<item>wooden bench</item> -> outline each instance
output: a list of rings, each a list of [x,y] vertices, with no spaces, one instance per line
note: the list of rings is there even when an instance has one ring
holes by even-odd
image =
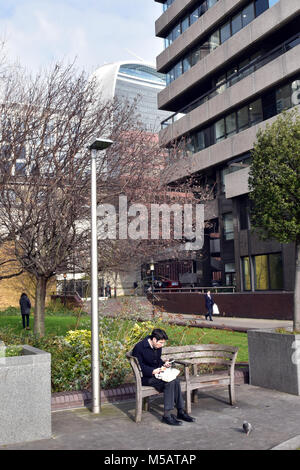
[[[176,364],[184,366],[184,374],[179,377],[181,384],[181,390],[186,393],[186,409],[187,413],[191,413],[191,402],[197,402],[197,389],[228,385],[229,397],[229,401],[232,406],[235,402],[235,395],[234,380],[235,364],[238,351],[238,348],[226,345],[212,344],[198,344],[194,345],[167,347],[163,348],[162,357],[163,361],[174,359]],[[137,358],[133,356],[131,351],[126,355],[130,363],[135,377],[136,385],[136,404],[135,421],[140,423],[142,415],[142,409],[149,411],[149,397],[160,393],[154,387],[142,385],[142,372]],[[212,373],[201,374],[199,368],[202,364],[223,365],[227,366],[227,375],[220,371]]]

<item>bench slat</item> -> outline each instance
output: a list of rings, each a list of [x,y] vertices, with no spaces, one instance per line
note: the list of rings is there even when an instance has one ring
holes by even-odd
[[[209,350],[213,351],[217,350],[226,351],[234,353],[238,350],[238,348],[233,346],[228,345],[214,344],[198,344],[194,345],[190,345],[166,347],[162,350],[164,355],[168,355],[174,353],[186,352],[191,351],[191,352],[198,351],[209,351]]]
[[[188,361],[189,360],[195,358],[199,358],[199,362],[201,362],[201,358],[205,358],[206,357],[211,358],[215,357],[222,358],[229,358],[227,359],[231,360],[233,356],[233,353],[219,350],[218,351],[214,351],[210,350],[211,351],[205,351],[187,352],[175,353],[166,355],[164,354],[162,355],[162,359],[165,360],[172,358],[172,359],[177,360],[184,359]]]

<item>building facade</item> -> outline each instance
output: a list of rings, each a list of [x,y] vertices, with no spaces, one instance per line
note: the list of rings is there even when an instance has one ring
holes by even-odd
[[[145,131],[157,133],[160,128],[160,122],[168,117],[170,113],[158,110],[157,101],[157,96],[159,92],[163,90],[166,84],[166,76],[157,72],[155,68],[151,64],[132,62],[115,62],[117,63],[106,64],[97,69],[94,75],[98,80],[104,99],[110,100],[116,98],[121,101],[128,101],[131,105],[136,100],[136,110],[141,125]]]
[[[249,217],[250,206],[248,180],[251,153],[258,129],[274,121],[279,113],[300,104],[300,1],[294,0],[155,0],[163,5],[163,12],[156,22],[156,35],[165,39],[165,48],[157,58],[157,71],[166,74],[166,87],[158,94],[158,107],[162,110],[174,113],[163,121],[159,135],[161,146],[168,147],[175,141],[184,141],[184,150],[174,161],[170,161],[172,172],[168,182],[172,185],[191,174],[208,184],[214,186],[215,199],[206,205],[206,217],[211,223],[206,233],[203,260],[198,262],[197,268],[201,285],[235,285],[237,291],[245,292],[264,291],[293,291],[294,285],[295,245],[284,245],[272,240],[262,242],[251,229]]]

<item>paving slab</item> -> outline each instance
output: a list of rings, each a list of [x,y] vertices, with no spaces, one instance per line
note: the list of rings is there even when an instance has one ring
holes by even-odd
[[[171,450],[182,451],[217,450],[268,450],[288,442],[288,448],[297,448],[300,444],[300,397],[254,386],[245,384],[236,386],[237,402],[235,406],[229,406],[227,387],[200,393],[198,403],[192,405],[192,414],[196,419],[196,423],[184,423],[179,427],[171,427],[161,422],[163,403],[161,395],[152,399],[149,412],[143,412],[142,423],[136,424],[134,420],[135,401],[129,401],[103,405],[99,415],[94,415],[86,408],[56,412],[52,413],[52,438],[44,440],[7,446],[1,446],[0,450],[105,450],[108,456],[110,451],[134,451],[142,450],[161,451]],[[252,424],[253,430],[248,437],[241,429],[244,419]]]

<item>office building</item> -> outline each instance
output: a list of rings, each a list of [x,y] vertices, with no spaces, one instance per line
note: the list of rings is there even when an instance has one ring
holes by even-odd
[[[235,285],[238,292],[293,291],[294,287],[295,245],[283,245],[273,240],[261,241],[251,229],[249,217],[250,206],[248,180],[251,153],[258,129],[275,120],[282,111],[300,105],[300,1],[294,0],[154,0],[162,4],[163,12],[156,22],[156,35],[165,39],[165,48],[157,58],[157,71],[166,75],[166,87],[158,94],[158,108],[174,114],[162,122],[159,142],[166,148],[174,141],[183,141],[185,145],[184,152],[178,154],[176,160],[169,162],[172,170],[169,184],[174,185],[191,174],[214,189],[214,199],[206,204],[206,219],[211,223],[206,232],[204,251],[206,255],[196,263],[200,285]]]
[[[104,99],[111,100],[115,98],[121,101],[128,101],[131,105],[136,99],[136,112],[144,130],[157,133],[160,128],[160,122],[171,114],[164,111],[159,111],[157,105],[157,94],[164,89],[166,83],[165,75],[158,73],[152,65],[141,62],[140,63],[124,62],[117,62],[115,63],[105,64],[97,69],[94,75],[99,81],[100,87],[102,91]]]

